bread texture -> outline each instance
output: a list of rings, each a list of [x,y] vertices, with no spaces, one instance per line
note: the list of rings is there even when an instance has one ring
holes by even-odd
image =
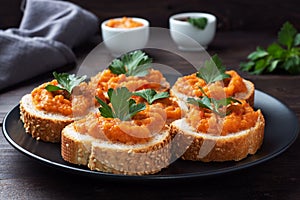
[[[170,164],[170,145],[171,137],[168,129],[166,129],[160,133],[155,135],[153,139],[144,144],[136,144],[132,145],[120,143],[112,142],[108,140],[96,139],[84,133],[77,132],[73,123],[64,128],[62,132],[61,147],[61,155],[65,161],[75,164],[87,166],[92,170],[116,174],[137,175],[141,175],[157,173]]]
[[[34,138],[47,142],[58,143],[61,139],[61,132],[64,127],[69,124],[75,120],[73,118],[62,115],[49,113],[41,110],[36,109],[33,103],[32,99],[31,94],[27,94],[22,97],[20,104],[20,118],[24,124],[25,131],[29,134]]]
[[[174,121],[171,125],[170,130],[172,136],[176,135],[182,139],[178,141],[192,141],[189,143],[183,142],[177,145],[184,149],[184,144],[187,149],[182,156],[182,159],[187,160],[199,161],[208,162],[215,161],[219,162],[226,161],[238,161],[245,158],[250,154],[255,154],[261,146],[263,142],[264,134],[265,121],[263,116],[260,110],[258,110],[258,118],[254,126],[246,130],[241,131],[236,133],[231,133],[225,136],[216,136],[203,133],[195,132],[191,126],[187,123],[185,118]]]

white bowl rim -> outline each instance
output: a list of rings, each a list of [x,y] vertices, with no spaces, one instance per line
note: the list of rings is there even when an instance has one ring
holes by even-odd
[[[189,17],[193,16],[191,17],[198,16],[198,17],[201,16],[206,17],[208,19],[208,23],[212,23],[216,21],[216,16],[210,13],[204,12],[186,12],[182,13],[178,13],[171,16],[169,17],[170,21],[183,24],[190,24],[186,21],[184,21],[176,19],[176,18],[185,17]]]
[[[114,19],[119,20],[117,19],[121,19],[124,17],[112,17],[114,18],[110,18],[106,20],[101,23],[101,28],[104,29],[111,31],[115,31],[119,32],[122,31],[130,31],[142,29],[149,27],[149,21],[143,18],[135,17],[128,17],[126,18],[130,18],[136,21],[143,23],[143,26],[130,28],[116,28],[107,26],[106,24],[109,20]]]

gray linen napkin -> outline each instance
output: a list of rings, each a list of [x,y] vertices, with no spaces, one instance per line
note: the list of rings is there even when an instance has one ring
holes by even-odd
[[[0,30],[0,90],[25,80],[46,72],[52,71],[67,64],[76,63],[76,58],[72,50],[72,48],[82,43],[95,35],[98,30],[98,18],[93,14],[86,10],[69,2],[52,0],[27,0],[25,6],[23,17],[19,28],[14,28],[6,30]]]

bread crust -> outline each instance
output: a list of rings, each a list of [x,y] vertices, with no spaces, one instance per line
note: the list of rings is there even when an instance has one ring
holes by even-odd
[[[81,136],[78,132],[78,137],[72,135],[72,132],[75,132],[74,128],[72,124],[71,124],[67,126],[62,130],[61,141],[61,154],[64,160],[74,164],[83,165],[87,165],[89,160],[89,158],[91,151],[91,146],[92,142],[97,139],[87,135],[83,135]]]
[[[233,133],[226,136],[213,136],[202,133],[198,133],[194,132],[190,126],[186,123],[185,119],[181,119],[173,122],[170,129],[171,135],[178,135],[183,138],[192,138],[192,142],[189,144],[184,143],[181,145],[188,145],[187,149],[183,155],[182,154],[182,159],[187,160],[200,161],[207,162],[216,161],[220,162],[225,161],[232,161],[230,160],[238,161],[245,158],[249,154],[255,154],[261,146],[263,142],[264,134],[265,121],[263,116],[260,110],[258,110],[258,119],[254,127],[251,127],[250,129],[237,133]]]
[[[20,118],[24,124],[25,131],[29,134],[34,138],[47,142],[58,143],[61,139],[61,132],[64,127],[74,121],[73,119],[69,117],[53,115],[43,111],[37,110],[34,105],[30,94],[25,94],[22,98],[20,102]]]
[[[163,133],[160,133],[161,137],[158,141],[147,144],[139,145],[116,144],[109,141],[105,141],[93,138],[83,133],[77,133],[72,123],[63,129],[61,143],[61,152],[63,159],[73,164],[86,165],[92,170],[116,174],[133,175],[141,175],[157,173],[170,164],[170,146],[171,136],[168,129],[164,130]]]
[[[244,84],[245,83],[247,90],[247,92],[245,93],[238,93],[234,95],[235,98],[244,100],[249,103],[249,104],[252,108],[254,106],[254,102],[255,88],[254,84],[250,81],[245,79],[243,79]]]

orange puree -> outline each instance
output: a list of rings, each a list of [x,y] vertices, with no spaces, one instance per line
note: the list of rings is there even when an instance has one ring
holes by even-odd
[[[177,119],[180,119],[182,115],[181,110],[177,102],[171,97],[168,98],[156,100],[155,104],[160,104],[164,109],[165,110],[168,122],[171,122]]]
[[[111,19],[105,24],[108,26],[114,28],[132,28],[139,27],[143,26],[143,24],[139,22],[132,19],[133,18],[124,17],[120,19]]]
[[[187,120],[189,124],[193,127],[199,132],[208,133],[214,135],[220,135],[224,136],[229,134],[234,133],[251,128],[255,125],[258,117],[258,112],[255,112],[249,104],[242,100],[242,104],[236,104],[232,105],[227,108],[231,113],[223,118],[218,115],[209,111],[209,110],[195,106],[193,106],[187,115]]]
[[[208,96],[211,97],[218,99],[218,97],[221,98],[229,97],[230,96],[234,96],[234,94],[243,92],[247,92],[247,89],[245,84],[243,81],[242,77],[240,77],[238,73],[233,70],[229,70],[231,71],[226,71],[226,74],[229,74],[231,77],[221,81],[210,84],[206,84],[204,80],[196,76],[196,73],[186,76],[179,78],[177,82],[175,84],[175,88],[181,93],[185,94],[189,96],[198,96],[196,97],[203,96],[203,95],[199,87],[201,87]],[[223,87],[222,91],[218,90]]]
[[[143,77],[127,76],[124,74],[116,75],[112,73],[108,68],[101,73],[92,78],[92,84],[94,84],[96,88],[100,88],[104,91],[108,91],[109,88],[126,87],[129,91],[133,91],[150,88],[158,91],[167,89],[169,88],[169,84],[168,84],[160,71],[151,69],[150,71],[149,69],[149,74]]]
[[[181,110],[177,102],[174,98],[175,97],[169,97],[167,98],[155,100],[152,105],[157,105],[163,108],[167,119],[167,124],[168,124],[177,119],[180,119],[182,116]],[[132,98],[138,103],[146,103],[147,105],[147,101],[141,97],[139,96],[133,96]]]
[[[224,89],[226,93],[227,97],[230,96],[234,96],[234,94],[243,92],[247,92],[247,89],[245,84],[241,76],[239,76],[237,72],[233,70],[229,70],[231,71],[226,71],[226,74],[228,74],[232,77],[226,80],[224,80]]]
[[[53,80],[50,82],[45,83],[34,89],[31,93],[32,98],[34,104],[37,109],[52,113],[59,114],[66,116],[81,116],[87,114],[89,110],[95,103],[95,95],[104,100],[105,100],[104,94],[103,94],[102,90],[96,90],[96,93],[84,82],[74,88],[71,96],[68,95],[66,91],[60,90],[53,92],[49,92],[44,88],[49,84],[58,86],[57,80]]]
[[[82,119],[75,122],[76,130],[82,133],[85,133],[94,137],[97,138],[105,139],[112,142],[118,142],[126,144],[139,144],[147,142],[151,139],[153,135],[158,133],[164,128],[165,124],[165,115],[164,111],[161,106],[155,105],[148,105],[145,110],[140,112],[134,116],[132,120],[128,121],[122,121],[117,118],[105,118],[101,116],[99,112],[96,114],[92,114],[87,118]]]
[[[65,98],[63,91],[51,92],[47,91],[45,88],[48,84],[54,85],[58,85],[57,81],[53,79],[53,81],[45,83],[34,89],[31,93],[34,105],[35,105],[37,109],[42,110],[49,112],[55,113],[59,113],[63,115],[67,116],[72,114],[72,104],[70,100]]]

